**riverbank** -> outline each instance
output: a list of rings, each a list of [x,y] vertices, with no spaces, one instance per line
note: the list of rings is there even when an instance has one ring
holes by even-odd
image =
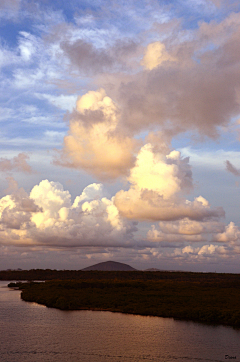
[[[137,279],[132,280],[133,272],[124,272],[119,274],[120,278],[110,278],[112,272],[95,272],[93,279],[91,274],[89,279],[81,280],[55,280],[42,283],[32,282],[18,285],[22,291],[21,297],[24,301],[40,303],[46,306],[63,310],[105,310],[115,312],[165,317],[211,324],[220,324],[240,328],[240,275],[209,274],[189,275],[194,273],[169,273],[168,278],[163,279],[160,274],[150,273],[148,281],[143,274],[139,274]]]

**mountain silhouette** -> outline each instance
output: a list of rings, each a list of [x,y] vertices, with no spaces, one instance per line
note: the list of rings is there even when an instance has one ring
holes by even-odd
[[[106,261],[108,262],[103,262],[90,266],[86,268],[82,269],[82,271],[89,271],[93,270],[100,271],[132,271],[137,270],[132,267],[126,264],[118,262],[112,261]]]

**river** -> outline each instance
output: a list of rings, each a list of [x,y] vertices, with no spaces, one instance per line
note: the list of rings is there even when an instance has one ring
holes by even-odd
[[[162,361],[164,362],[199,361],[240,361],[240,331],[230,327],[216,326],[208,326],[191,322],[177,321],[167,318],[126,315],[118,313],[91,311],[63,311],[48,308],[32,303],[26,303],[20,299],[20,291],[7,288],[8,281],[0,281],[0,362],[118,362]]]

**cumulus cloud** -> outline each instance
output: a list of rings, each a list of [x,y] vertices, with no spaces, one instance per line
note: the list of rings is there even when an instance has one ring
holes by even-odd
[[[85,201],[97,199],[101,198],[103,193],[103,186],[102,184],[98,184],[94,183],[85,187],[81,195],[76,197],[74,202],[73,207],[77,207],[81,201]]]
[[[178,255],[182,255],[187,254],[191,258],[196,260],[199,259],[201,260],[202,257],[218,257],[220,253],[220,255],[224,256],[224,254],[227,254],[227,249],[223,246],[216,245],[212,244],[205,244],[207,245],[202,245],[204,246],[194,248],[190,246],[187,246],[180,250],[178,248]]]
[[[233,245],[240,245],[240,231],[238,226],[236,226],[234,222],[230,222],[229,225],[226,226],[224,232],[220,233],[216,235],[216,240],[220,242],[229,243]]]
[[[59,183],[53,182],[49,182],[48,180],[44,180],[38,185],[34,186],[30,193],[30,197],[34,202],[42,211],[37,213],[32,216],[32,221],[36,224],[37,228],[44,228],[49,227],[54,225],[57,218],[58,219],[63,220],[67,218],[68,209],[71,205],[71,196],[69,192],[63,190],[63,186]]]
[[[197,197],[193,202],[189,201],[183,198],[183,192],[192,190],[192,176],[191,169],[188,158],[182,159],[179,151],[173,151],[166,155],[159,153],[155,153],[152,144],[147,144],[141,148],[137,157],[136,164],[131,170],[128,179],[131,185],[128,191],[120,190],[115,196],[114,202],[122,216],[130,219],[155,221],[159,220],[176,220],[186,218],[200,221],[213,218],[218,218],[224,216],[224,212],[222,208],[211,209],[207,201],[201,196]]]
[[[25,161],[29,159],[29,157],[26,153],[22,152],[23,153],[19,153],[18,156],[14,157],[13,159],[1,158],[0,159],[0,171],[6,172],[11,171],[20,171],[26,173],[33,173],[31,166]]]
[[[54,162],[72,168],[81,168],[101,179],[113,179],[128,173],[129,168],[134,164],[134,157],[133,153],[136,143],[133,139],[117,131],[119,116],[118,110],[112,99],[108,97],[103,89],[96,91],[90,91],[78,99],[76,109],[70,118],[68,135],[64,139],[64,147],[61,159]]]
[[[181,269],[188,270],[188,268],[194,265],[196,269],[198,264],[201,271],[205,269],[213,271],[216,270],[216,266],[225,262],[227,258],[231,258],[232,263],[237,267],[238,263],[238,257],[239,251],[230,247],[223,245],[219,245],[207,242],[200,246],[185,245],[187,246],[179,246],[171,249],[167,248],[162,249],[156,248],[158,247],[149,249],[149,253],[143,251],[143,255],[148,259],[158,263],[164,264],[169,266],[172,265],[178,265]]]
[[[155,242],[164,242],[177,243],[194,242],[192,243],[211,241],[220,241],[216,239],[218,234],[224,232],[225,228],[224,223],[218,220],[214,221],[213,220],[199,221],[192,220],[188,218],[184,218],[176,221],[160,221],[157,228],[154,224],[148,232],[147,236],[150,241]]]
[[[2,236],[8,234],[11,230],[15,238],[18,231],[15,230],[23,230],[18,233],[24,233],[23,229],[29,228],[31,224],[31,216],[38,211],[40,211],[40,209],[22,188],[19,189],[17,183],[11,178],[9,181],[12,193],[13,194],[7,195],[0,199],[0,218],[1,232]],[[6,231],[6,233],[3,232]]]
[[[126,247],[134,246],[135,242],[133,238],[133,234],[136,230],[136,223],[126,221],[121,218],[117,209],[113,202],[113,198],[109,199],[98,194],[103,185],[97,184],[89,185],[79,197],[78,195],[72,204],[69,191],[65,191],[60,183],[46,180],[42,180],[38,185],[34,186],[29,195],[22,189],[17,190],[14,194],[8,195],[4,197],[0,200],[0,222],[1,226],[0,235],[0,243],[6,245],[10,244],[19,245],[31,245],[36,246],[43,245],[51,247],[65,247],[106,246],[115,247],[119,246]]]
[[[219,260],[232,252],[238,252],[239,230],[232,224],[224,229],[224,225],[217,220],[209,219],[198,221],[185,217],[175,221],[160,221],[158,228],[153,225],[147,236],[147,240],[134,234],[138,231],[136,223],[122,217],[115,203],[115,197],[109,198],[103,196],[103,185],[94,183],[87,186],[72,202],[70,193],[58,182],[44,180],[34,186],[29,195],[22,189],[17,188],[14,182],[12,194],[0,198],[0,243],[3,247],[2,251],[9,247],[24,246],[28,253],[32,255],[33,251],[50,250],[50,254],[54,250],[69,250],[74,247],[83,249],[80,254],[90,258],[99,253],[102,258],[112,258],[117,255],[121,255],[125,262],[129,260],[141,261],[156,260],[194,262],[200,262],[209,258],[214,261]],[[198,207],[209,208],[208,201],[200,197],[194,201]],[[224,244],[219,246],[218,243]]]

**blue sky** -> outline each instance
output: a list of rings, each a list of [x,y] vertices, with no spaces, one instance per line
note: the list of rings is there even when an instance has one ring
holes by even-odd
[[[240,245],[239,194],[240,170],[239,151],[240,75],[239,71],[240,5],[233,1],[216,0],[160,1],[53,1],[3,0],[0,5],[0,145],[0,268],[82,268],[101,261],[112,260],[128,263],[139,269],[150,268],[201,271],[239,272]]]

